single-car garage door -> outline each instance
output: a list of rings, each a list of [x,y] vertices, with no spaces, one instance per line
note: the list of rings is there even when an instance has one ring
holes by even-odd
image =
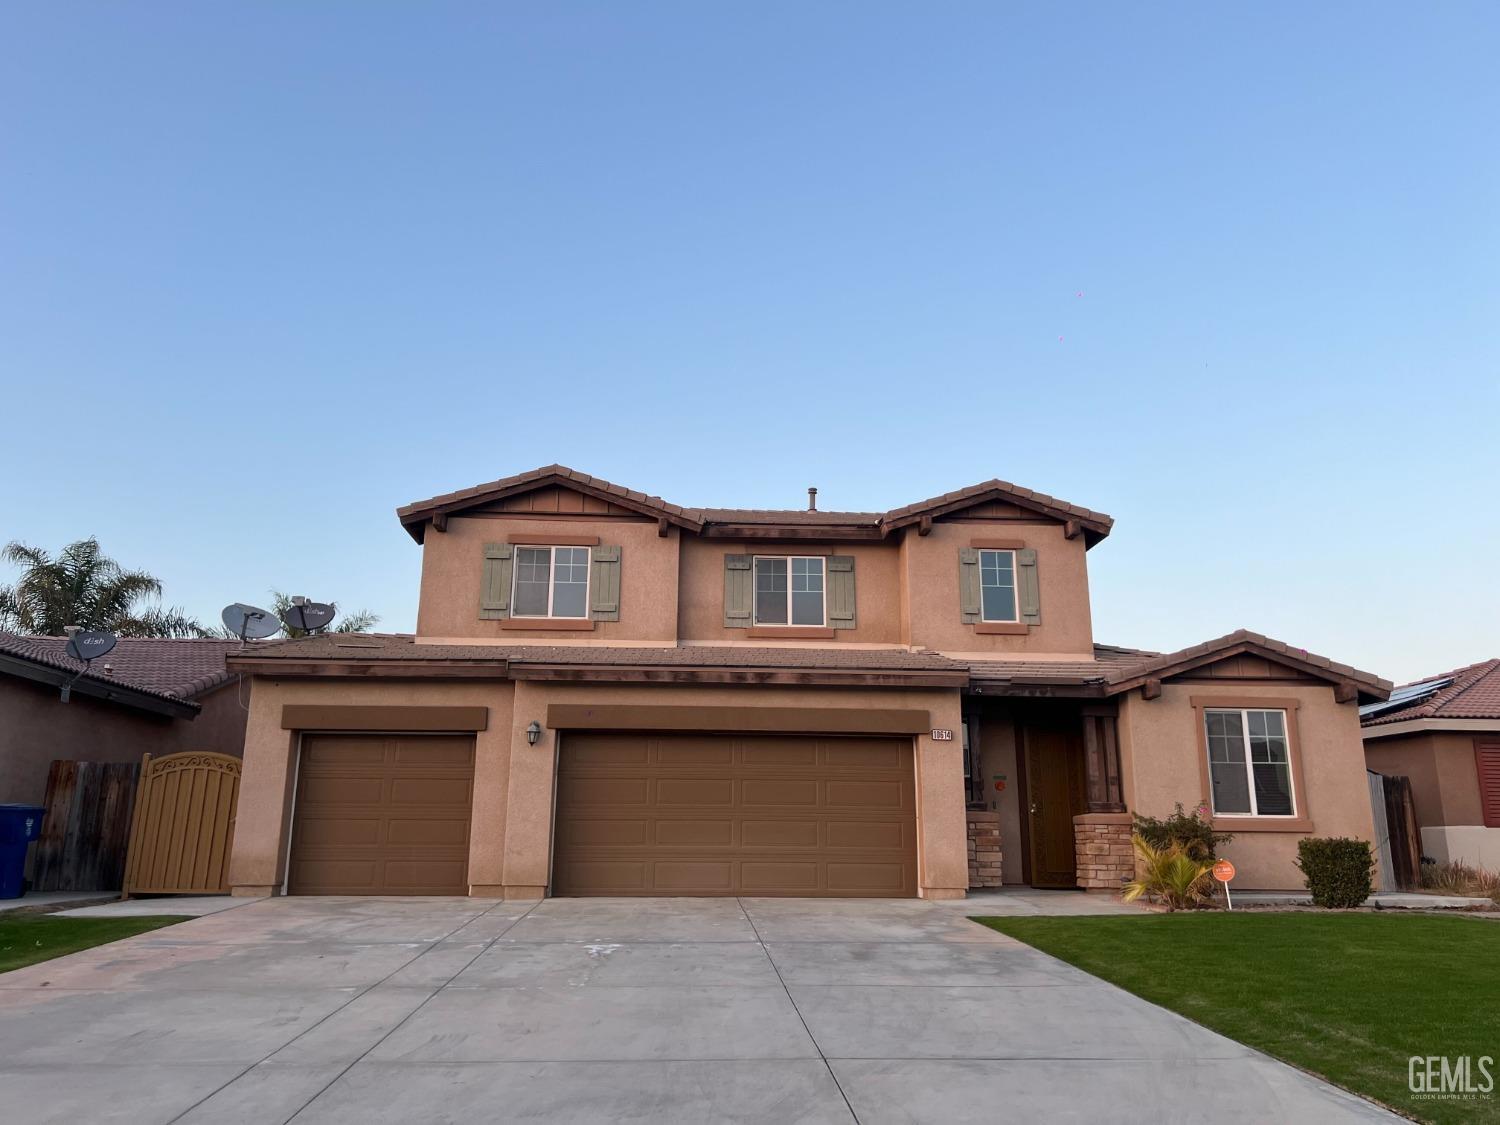
[[[558,782],[553,881],[557,895],[719,895],[909,897],[916,895],[916,817],[911,739],[565,733],[562,740]]]
[[[473,780],[474,744],[470,736],[303,735],[287,888],[295,894],[465,895]]]

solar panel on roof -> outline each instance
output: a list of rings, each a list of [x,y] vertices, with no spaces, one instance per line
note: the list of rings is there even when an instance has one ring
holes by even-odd
[[[1388,700],[1363,706],[1358,710],[1361,720],[1374,717],[1421,703],[1453,683],[1453,678],[1449,677],[1405,686],[1395,689]]]

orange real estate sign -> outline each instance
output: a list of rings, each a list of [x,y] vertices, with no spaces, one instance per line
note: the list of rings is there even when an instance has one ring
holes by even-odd
[[[1213,866],[1212,873],[1214,878],[1223,883],[1227,883],[1235,877],[1236,869],[1230,861],[1225,859],[1220,859]]]

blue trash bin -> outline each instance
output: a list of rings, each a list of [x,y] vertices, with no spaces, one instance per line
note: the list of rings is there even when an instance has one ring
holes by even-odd
[[[21,804],[0,804],[0,899],[20,898],[24,892],[24,867],[29,843],[39,837],[44,811],[43,807]]]

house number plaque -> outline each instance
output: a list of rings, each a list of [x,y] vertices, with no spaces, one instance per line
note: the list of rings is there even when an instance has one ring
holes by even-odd
[[[931,737],[933,741],[952,741],[954,738],[954,731],[950,729],[935,728],[931,730]]]

